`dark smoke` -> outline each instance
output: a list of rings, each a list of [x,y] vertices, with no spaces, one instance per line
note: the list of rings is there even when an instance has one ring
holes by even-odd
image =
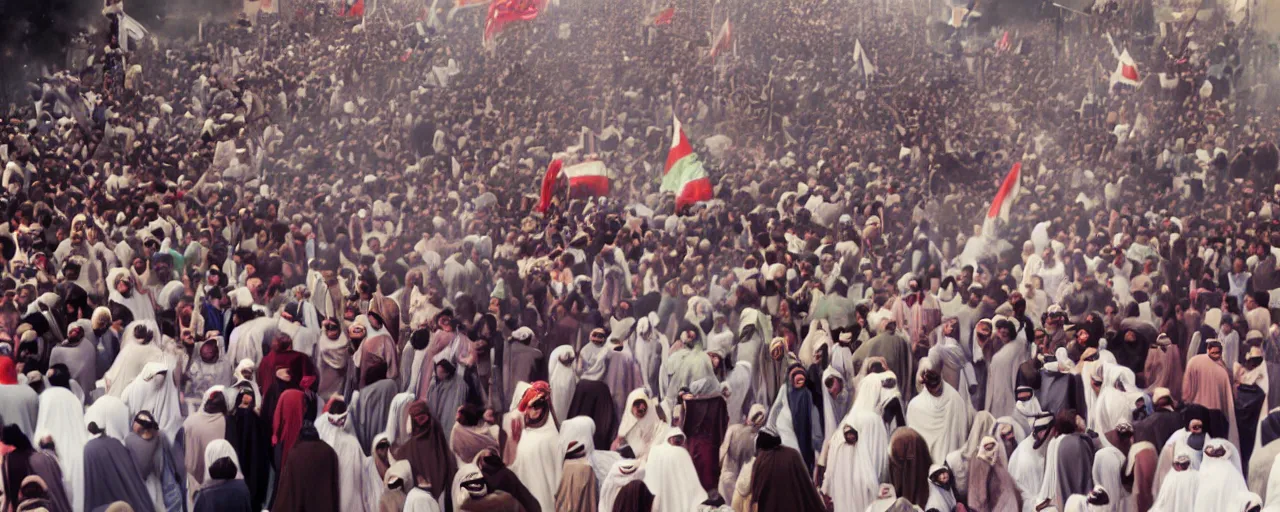
[[[66,51],[73,38],[89,23],[100,17],[102,5],[100,0],[0,0],[0,69],[6,70],[0,76],[0,97],[8,101],[15,101],[13,93],[24,82],[38,75],[43,66],[63,67]]]

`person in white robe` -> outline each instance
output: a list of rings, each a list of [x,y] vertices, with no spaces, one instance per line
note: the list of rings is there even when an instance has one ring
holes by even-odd
[[[95,422],[105,430],[105,434],[123,443],[131,429],[131,417],[128,406],[120,399],[112,396],[99,397],[85,412],[85,422]]]
[[[84,465],[84,448],[90,438],[81,405],[70,390],[59,387],[50,387],[40,394],[39,414],[35,430],[36,444],[41,447],[52,444],[62,470],[63,485],[69,494],[74,510],[84,510],[85,492]]]
[[[842,420],[838,430],[830,435],[826,442],[826,469],[820,489],[821,493],[830,498],[836,511],[852,511],[865,510],[876,499],[878,486],[888,458],[888,436],[880,417],[870,412],[854,410]]]
[[[929,467],[929,497],[924,510],[935,510],[941,512],[947,512],[955,510],[957,500],[953,492],[953,483],[951,471],[944,465],[935,463]]]
[[[894,417],[884,419],[886,431],[890,433],[898,427],[905,425],[905,416],[901,414],[901,396],[897,382],[897,377],[891,370],[865,375],[857,385],[857,389],[851,411],[865,411],[870,412],[882,418],[886,416],[886,411],[893,412],[892,407],[898,407],[899,413]]]
[[[109,302],[118,304],[128,309],[133,316],[133,321],[156,321],[155,309],[152,299],[144,293],[145,289],[138,286],[131,274],[131,269],[121,267],[110,271],[107,278]]]
[[[613,448],[616,449],[624,445],[630,447],[637,460],[645,460],[651,447],[660,440],[661,436],[669,428],[667,423],[659,418],[656,410],[657,400],[648,396],[644,389],[635,389],[628,396],[624,413]]]
[[[430,490],[417,486],[407,493],[404,505],[403,512],[441,512],[441,507],[436,497],[433,496]]]
[[[167,439],[176,439],[178,432],[182,427],[183,419],[182,415],[183,405],[179,397],[178,390],[169,374],[171,370],[164,362],[153,362],[147,364],[135,380],[125,389],[123,401],[128,408],[131,417],[142,411],[149,411]]]
[[[948,384],[942,380],[940,373],[932,368],[929,363],[923,363],[917,383],[925,392],[920,393],[909,402],[906,414],[906,424],[920,434],[928,444],[931,457],[935,461],[943,461],[948,454],[962,446],[965,442],[973,412],[970,403]]]
[[[639,366],[646,387],[650,393],[655,395],[659,393],[660,370],[669,353],[670,347],[669,340],[656,327],[659,320],[656,313],[652,312],[648,316],[641,317],[636,323],[635,334],[631,347]]]
[[[538,501],[543,510],[555,510],[555,494],[559,486],[561,476],[563,454],[559,453],[559,432],[549,407],[549,397],[535,386],[525,391],[518,407],[523,417],[524,424],[516,450],[515,459],[511,466],[511,470]]]
[[[1049,414],[1038,417],[1032,422],[1033,428],[1031,435],[1020,442],[1009,458],[1008,469],[1022,498],[1022,512],[1034,512],[1036,507],[1040,502],[1038,498],[1046,471],[1046,452],[1053,419]]]
[[[700,484],[697,473],[690,454],[684,447],[663,443],[653,447],[650,451],[646,464],[646,470],[643,481],[654,496],[653,511],[693,511],[709,497]]]
[[[1195,497],[1193,511],[1220,510],[1223,504],[1230,503],[1234,498],[1248,490],[1247,485],[1242,473],[1239,451],[1227,439],[1215,439],[1206,440],[1203,452],[1204,456],[1199,469],[1200,474],[1212,477],[1201,479]]]
[[[1176,448],[1177,452],[1174,456],[1172,468],[1160,486],[1157,497],[1151,509],[1152,512],[1194,512],[1201,481],[1199,471],[1193,464],[1191,453],[1192,449],[1184,444]],[[1167,446],[1166,449],[1175,449]]]
[[[120,352],[103,378],[108,396],[123,397],[125,390],[141,373],[146,364],[165,361],[164,351],[161,347],[160,331],[154,321],[135,321],[126,326]]]
[[[599,499],[597,511],[612,511],[618,494],[622,487],[633,481],[645,479],[645,466],[635,459],[620,459],[615,462],[608,472],[605,478],[600,482]]]
[[[573,346],[563,345],[553,350],[547,362],[549,369],[549,383],[551,387],[551,403],[557,420],[563,423],[567,418],[569,409],[579,378],[573,369],[574,355]]]
[[[572,442],[585,447],[584,459],[589,462],[596,476],[597,485],[605,480],[614,464],[621,459],[621,455],[616,452],[595,449],[593,441],[596,427],[593,419],[587,416],[577,416],[560,424],[560,453],[568,453]]]
[[[352,512],[374,512],[378,501],[377,496],[369,495],[369,489],[380,487],[380,481],[374,485],[367,481],[368,474],[365,470],[365,457],[350,421],[345,401],[340,397],[332,397],[324,407],[324,412],[318,415],[314,424],[321,440],[328,444],[338,454],[339,466],[339,476],[342,487],[339,493],[341,499],[340,510]]]
[[[1098,367],[1103,373],[1103,382],[1093,407],[1089,412],[1089,428],[1096,432],[1104,433],[1112,430],[1122,423],[1133,422],[1134,402],[1141,396],[1142,391],[1137,388],[1134,373],[1128,367],[1112,364],[1104,364]],[[1112,497],[1117,496],[1113,490],[1108,489]]]
[[[829,367],[822,373],[823,417],[823,430],[824,436],[829,437],[831,433],[835,432],[838,425],[847,414],[852,405],[853,393],[842,375],[837,371]]]
[[[1111,500],[1110,507],[1111,512],[1132,512],[1135,505],[1132,498],[1132,493],[1126,489],[1122,481],[1125,464],[1125,454],[1115,447],[1108,446],[1100,450],[1095,454],[1092,469],[1092,476],[1095,486],[1100,486],[1106,490]]]

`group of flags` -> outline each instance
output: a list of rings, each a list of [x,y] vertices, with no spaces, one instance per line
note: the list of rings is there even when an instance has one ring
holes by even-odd
[[[664,167],[659,191],[674,193],[676,201],[676,212],[695,203],[712,200],[713,188],[708,174],[684,132],[679,117],[673,117],[673,129],[672,142]],[[602,197],[609,194],[614,173],[598,160],[591,160],[566,167],[562,158],[551,162],[542,179],[539,201],[536,210],[544,213],[550,208],[559,184],[567,184],[569,198]]]

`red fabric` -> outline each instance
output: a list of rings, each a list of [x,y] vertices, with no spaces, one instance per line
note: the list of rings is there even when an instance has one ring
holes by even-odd
[[[703,178],[686,183],[676,200],[676,209],[679,210],[684,207],[698,202],[711,200],[713,196],[713,189],[709,178]]]
[[[303,421],[306,406],[304,394],[298,390],[288,390],[281,394],[274,413],[272,445],[281,447],[281,461],[287,461],[289,453],[298,440]]]
[[[570,198],[581,198],[597,196],[607,196],[610,191],[610,182],[611,174],[601,161],[590,161],[563,168],[561,172],[569,178]]]
[[[264,356],[258,367],[258,378],[260,389],[265,393],[277,382],[275,372],[281,368],[289,368],[294,387],[301,384],[303,378],[315,375],[314,371],[307,356],[291,349],[280,351],[273,351]]]
[[[993,200],[986,218],[994,218],[998,216],[1002,217],[1006,216],[1004,205],[1007,201],[1010,205],[1018,193],[1016,191],[1020,186],[1021,162],[1017,162],[1013,166],[1002,182],[997,194]]]
[[[519,404],[518,409],[520,412],[524,412],[530,404],[540,396],[545,396],[550,394],[550,385],[545,381],[539,381],[532,384],[530,388],[524,394]]]
[[[558,159],[551,162],[544,176],[541,188],[541,192],[539,204],[536,208],[538,212],[545,213],[550,206],[552,199],[556,182],[562,169],[563,164],[562,160]]]
[[[1122,65],[1121,68],[1122,75],[1126,78],[1133,81],[1139,81],[1139,76],[1135,66],[1131,65]]]
[[[0,385],[13,385],[18,383],[16,365],[12,358],[5,356],[0,356]]]
[[[343,15],[349,17],[364,17],[364,0],[356,0],[354,3],[349,5]]]
[[[541,0],[493,0],[489,8],[485,26],[484,41],[489,42],[502,32],[507,25],[516,21],[531,21],[538,16],[544,4]]]
[[[664,25],[671,25],[674,19],[675,9],[674,7],[668,7],[657,14],[653,21],[653,25],[657,26]]]
[[[664,175],[681,159],[693,153],[692,147],[683,131],[678,117],[673,117],[673,127],[674,132],[673,139],[673,143],[669,152],[664,168]]]

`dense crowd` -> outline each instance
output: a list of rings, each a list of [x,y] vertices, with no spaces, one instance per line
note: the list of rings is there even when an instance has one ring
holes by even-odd
[[[16,511],[594,511],[1253,512],[1279,509],[1280,406],[1272,409],[1269,370],[1280,366],[1280,182],[1277,178],[1280,52],[1257,11],[1101,1],[1086,16],[1046,3],[1013,15],[955,16],[935,3],[761,1],[677,4],[672,23],[658,25],[644,3],[563,0],[483,43],[484,8],[451,10],[386,0],[359,19],[311,2],[121,43],[116,13],[94,34],[92,57],[34,81],[3,113],[0,248],[0,509]],[[673,137],[678,117],[714,183],[714,199],[683,208],[658,187]],[[557,185],[549,209],[536,211],[544,172],[552,162],[602,161],[611,174],[608,194],[597,197]],[[733,37],[713,58],[706,51],[726,17]],[[1139,87],[1117,79],[1122,52],[1136,64]],[[1011,168],[1018,186],[988,211]]]

